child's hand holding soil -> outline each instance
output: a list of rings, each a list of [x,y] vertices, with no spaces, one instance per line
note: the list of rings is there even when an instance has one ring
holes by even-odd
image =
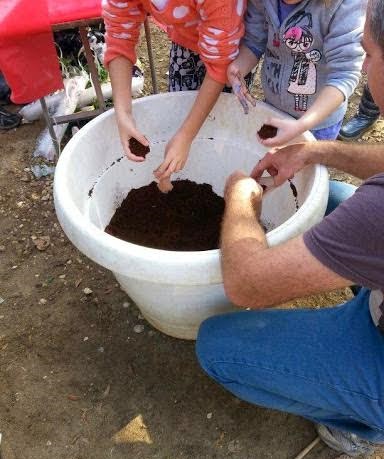
[[[137,140],[133,137],[132,136],[129,140],[129,148],[132,154],[138,157],[140,157],[145,158],[148,153],[150,152],[150,148],[149,145],[144,145]]]

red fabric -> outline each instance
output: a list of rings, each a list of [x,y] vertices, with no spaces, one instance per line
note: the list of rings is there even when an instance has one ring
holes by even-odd
[[[49,8],[49,16],[51,24],[55,24],[83,19],[88,19],[101,17],[101,0],[48,0]]]
[[[60,23],[93,18],[101,16],[101,0],[1,0],[0,13],[0,67],[12,91],[12,100],[16,103],[28,103],[64,87],[52,35],[51,26]]]

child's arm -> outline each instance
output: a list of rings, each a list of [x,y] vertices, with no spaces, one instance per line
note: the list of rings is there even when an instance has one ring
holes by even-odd
[[[245,114],[249,112],[248,103],[249,102],[254,106],[256,105],[256,101],[249,92],[245,82],[244,77],[259,63],[259,58],[246,46],[242,43],[238,57],[229,66],[227,72],[227,78],[229,83],[232,87],[233,92],[240,102],[244,110]]]
[[[231,0],[213,0],[204,2],[197,2],[196,7],[200,15],[201,21],[199,28],[199,38],[198,42],[199,54],[206,67],[206,75],[190,112],[174,136],[168,143],[165,150],[165,159],[155,172],[155,176],[159,181],[159,188],[166,191],[171,188],[170,179],[172,174],[182,169],[186,163],[192,142],[217,100],[223,88],[227,78],[227,66],[238,56],[240,40],[244,33],[243,17],[245,5],[245,1]]]
[[[228,77],[238,71],[240,72],[242,77],[246,76],[258,63],[259,59],[246,45],[242,44],[240,48],[238,57],[229,65],[227,73]]]
[[[144,158],[139,157],[132,154],[129,148],[129,139],[133,137],[143,144],[148,146],[148,142],[140,131],[136,129],[135,123],[132,113],[132,96],[131,92],[132,70],[133,63],[137,62],[135,48],[139,38],[140,28],[146,14],[141,5],[141,0],[131,0],[128,7],[122,2],[116,2],[107,0],[103,2],[103,17],[106,28],[106,35],[105,35],[107,47],[104,62],[109,71],[113,90],[113,96],[116,116],[121,142],[125,152],[128,158],[134,161],[144,161]]]
[[[264,123],[272,125],[278,128],[277,134],[275,137],[264,139],[259,138],[259,142],[268,147],[274,147],[281,146],[286,144],[306,131],[312,129],[318,125],[336,110],[344,100],[344,94],[338,89],[332,86],[325,86],[320,92],[314,103],[302,117],[297,120],[290,119],[270,118]]]
[[[187,160],[191,144],[205,120],[214,106],[225,84],[217,82],[208,74],[205,77],[201,87],[190,112],[177,132],[166,146],[165,158],[162,164],[158,167],[154,173],[155,177],[159,180],[160,184],[159,188],[163,191],[168,191],[172,188],[169,182],[171,174],[180,171],[184,166]]]
[[[140,131],[136,127],[135,121],[132,114],[132,94],[131,90],[132,74],[132,62],[123,56],[118,56],[111,61],[109,67],[109,71],[111,82],[113,89],[113,97],[117,123],[121,142],[125,153],[129,159],[137,162],[144,161],[145,158],[134,155],[129,148],[129,139],[133,137],[145,146],[149,145],[148,141]]]
[[[255,106],[255,101],[249,93],[243,78],[255,67],[257,66],[259,61],[265,50],[268,32],[265,26],[265,12],[263,4],[261,0],[249,0],[244,18],[245,30],[245,34],[241,43],[239,55],[229,67],[227,73],[227,79],[232,88],[234,93],[239,100],[246,114],[248,113],[248,102]]]
[[[318,66],[326,66],[327,74],[325,85],[319,93],[311,108],[297,121],[268,120],[275,126],[279,128],[277,135],[273,138],[262,141],[263,144],[269,147],[274,147],[284,145],[306,130],[315,128],[329,116],[346,100],[351,96],[359,81],[364,54],[361,44],[365,14],[366,0],[344,0],[337,9],[330,21],[329,31],[324,38],[323,51],[325,63],[318,62]]]
[[[344,100],[348,100],[354,91],[361,77],[361,70],[364,57],[364,53],[361,43],[365,18],[367,2],[366,0],[343,0],[337,9],[330,23],[328,33],[324,38],[323,52],[326,64],[327,76],[325,83],[326,86],[332,86],[340,90],[344,96]]]

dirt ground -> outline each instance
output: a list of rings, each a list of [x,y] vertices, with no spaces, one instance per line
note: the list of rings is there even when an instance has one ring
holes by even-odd
[[[205,376],[197,364],[194,352],[194,343],[171,338],[152,328],[141,316],[137,308],[120,288],[110,272],[93,263],[74,248],[61,230],[56,218],[53,204],[51,179],[34,180],[29,168],[36,138],[44,123],[34,123],[0,134],[0,430],[2,434],[1,459],[183,459],[226,458],[249,459],[292,459],[316,436],[312,424],[298,417],[256,407],[236,399]],[[163,35],[156,31],[154,38],[156,60],[161,91],[166,89],[167,51]],[[338,303],[349,297],[351,293],[347,290],[300,301],[286,306],[305,305],[317,307]],[[338,455],[320,443],[307,457],[311,459],[331,459]],[[379,123],[365,139],[381,140],[383,123]],[[150,73],[146,71],[146,93],[150,91]],[[147,59],[141,46],[140,57],[146,69]],[[352,98],[351,111],[355,109],[358,94]],[[353,181],[351,177],[339,174],[337,178]]]

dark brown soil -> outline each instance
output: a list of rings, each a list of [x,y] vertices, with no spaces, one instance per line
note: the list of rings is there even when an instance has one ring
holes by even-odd
[[[271,138],[276,136],[277,132],[277,128],[271,125],[265,124],[260,128],[260,129],[258,132],[259,137],[262,139],[266,139]]]
[[[133,137],[131,137],[129,141],[129,147],[132,153],[137,156],[146,158],[146,156],[150,151],[150,150],[149,146],[145,146],[138,141]]]
[[[137,189],[132,189],[115,213],[105,231],[110,234],[126,241],[148,247],[176,251],[201,251],[219,248],[220,227],[224,209],[224,199],[213,192],[211,185],[205,184],[200,184],[187,180],[173,181],[173,190],[166,194],[160,192],[155,182]]]
[[[291,180],[288,179],[289,185],[293,195],[295,201],[296,211],[299,209],[298,194],[296,187]]]

